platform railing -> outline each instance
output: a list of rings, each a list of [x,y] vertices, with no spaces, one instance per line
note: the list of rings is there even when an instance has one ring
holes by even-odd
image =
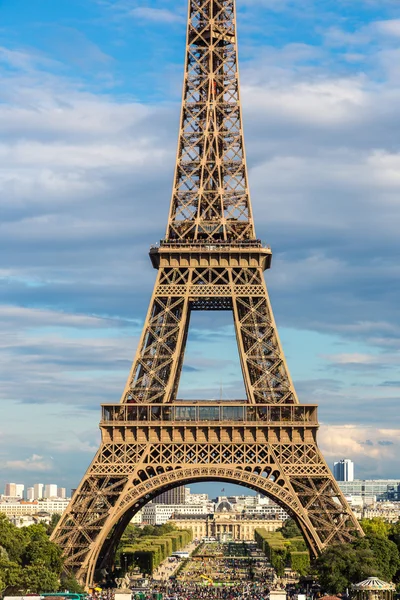
[[[124,423],[203,423],[223,423],[232,422],[236,423],[284,425],[295,424],[317,424],[317,405],[272,405],[264,404],[251,405],[247,403],[232,402],[180,401],[175,404],[103,404],[101,424]]]

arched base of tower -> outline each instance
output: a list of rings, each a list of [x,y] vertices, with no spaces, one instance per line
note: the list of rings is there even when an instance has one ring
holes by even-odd
[[[117,546],[125,528],[134,514],[160,493],[177,486],[204,481],[222,481],[241,485],[268,496],[290,513],[299,525],[312,555],[316,556],[329,543],[350,541],[360,531],[358,523],[353,516],[326,466],[318,474],[306,473],[289,477],[282,465],[252,463],[248,465],[236,465],[162,466],[138,465],[130,476],[88,474],[53,535],[53,539],[63,546],[66,559],[66,568],[75,573],[79,581],[88,588],[95,584],[95,570],[112,564]]]

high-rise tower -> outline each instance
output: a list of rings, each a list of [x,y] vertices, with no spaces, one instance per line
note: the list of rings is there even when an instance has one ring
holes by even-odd
[[[334,462],[334,468],[333,473],[336,481],[341,481],[350,482],[354,480],[354,463],[349,459],[341,459],[340,461]]]
[[[165,239],[149,253],[157,278],[136,356],[119,404],[103,405],[101,423],[102,443],[52,537],[64,548],[65,566],[75,572],[80,580],[90,586],[96,569],[112,562],[116,546],[129,520],[147,502],[159,494],[180,485],[207,480],[231,481],[269,495],[296,519],[312,552],[316,554],[331,543],[348,541],[362,532],[323,458],[317,446],[317,406],[299,404],[286,364],[272,312],[262,271],[270,267],[271,251],[256,238],[249,194],[242,125],[237,56],[235,0],[189,0],[185,71],[178,149],[172,197]],[[243,400],[217,402],[176,400],[191,312],[198,310],[230,310],[234,321],[246,396]]]

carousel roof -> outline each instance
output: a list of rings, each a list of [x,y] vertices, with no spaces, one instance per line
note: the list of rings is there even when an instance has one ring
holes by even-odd
[[[352,584],[352,589],[357,590],[395,590],[395,585],[391,583],[384,582],[376,577],[369,577],[369,578],[357,584]]]

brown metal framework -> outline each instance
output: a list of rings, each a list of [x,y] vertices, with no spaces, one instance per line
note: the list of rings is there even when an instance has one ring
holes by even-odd
[[[64,550],[66,567],[88,586],[94,582],[95,568],[111,563],[120,536],[133,514],[159,493],[178,485],[205,480],[231,481],[269,495],[296,518],[314,555],[331,543],[348,541],[363,533],[317,447],[316,436],[318,426],[315,406],[299,404],[287,367],[273,316],[263,274],[270,267],[271,251],[256,238],[248,188],[240,103],[234,0],[189,0],[185,74],[178,150],[170,212],[165,240],[150,250],[150,258],[158,273],[146,321],[136,355],[120,404],[103,406],[101,446],[53,535]],[[176,398],[188,332],[190,313],[194,310],[232,310],[247,400],[225,402],[181,401]]]

